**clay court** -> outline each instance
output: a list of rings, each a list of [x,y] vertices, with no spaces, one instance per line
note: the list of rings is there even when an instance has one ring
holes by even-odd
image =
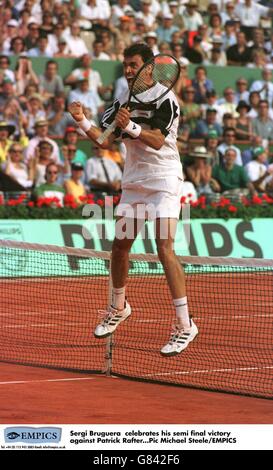
[[[130,301],[134,307],[134,315],[120,326],[111,341],[95,339],[91,334],[98,320],[97,307],[99,297],[102,306],[107,303],[107,278],[102,276],[98,279],[90,277],[62,278],[3,279],[0,313],[1,354],[0,375],[1,423],[115,424],[271,424],[273,420],[272,397],[272,322],[273,290],[267,289],[272,283],[272,273],[235,273],[236,281],[228,274],[203,274],[187,276],[188,294],[200,332],[197,338],[183,354],[173,358],[162,358],[159,353],[160,347],[168,339],[171,314],[169,293],[162,276],[132,277],[128,289]],[[263,311],[257,311],[259,297],[249,297],[248,290],[253,286],[268,293]],[[262,318],[266,328],[254,345],[252,335],[255,322]],[[108,367],[111,377],[100,373]]]

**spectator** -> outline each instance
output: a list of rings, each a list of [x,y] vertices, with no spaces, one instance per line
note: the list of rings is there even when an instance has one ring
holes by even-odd
[[[23,8],[19,13],[19,19],[18,17],[20,33],[21,37],[25,38],[28,34],[29,33],[29,29],[28,25],[32,22],[33,18],[31,15],[30,11],[27,9]]]
[[[34,153],[29,157],[29,162],[33,162],[34,172],[34,183],[36,187],[46,182],[45,176],[46,172],[46,168],[49,163],[54,163],[53,157],[53,147],[51,143],[46,140],[41,140],[34,149]]]
[[[236,111],[240,114],[239,115],[236,120],[236,125],[235,129],[236,133],[236,139],[239,140],[249,140],[251,137],[253,132],[252,125],[252,120],[247,114],[250,110],[250,106],[244,101],[239,101]]]
[[[18,95],[24,94],[26,87],[30,84],[38,85],[39,84],[39,80],[36,74],[33,69],[31,60],[27,57],[26,56],[23,56],[19,57],[15,67],[16,89],[17,96]]]
[[[88,159],[86,166],[86,180],[89,185],[92,191],[106,192],[109,194],[111,194],[119,192],[121,188],[121,180],[122,174],[120,169],[118,165],[113,161],[103,156],[104,150],[98,147],[92,147],[95,153],[94,157]]]
[[[0,84],[2,84],[5,78],[7,78],[12,82],[14,83],[15,81],[15,75],[13,71],[13,70],[10,69],[10,60],[8,56],[4,55],[0,55]]]
[[[122,76],[118,78],[115,83],[114,98],[116,100],[124,99],[125,96],[127,96],[129,90],[128,87],[128,83],[125,77],[126,76]]]
[[[75,147],[76,149],[74,156],[72,161],[75,162],[80,163],[85,167],[87,159],[86,153],[81,150],[81,149],[77,148],[78,143],[79,135],[75,127],[71,126],[70,126],[66,128],[63,140],[63,146],[67,146],[71,145]]]
[[[57,143],[48,136],[48,121],[42,119],[36,121],[34,125],[35,133],[34,137],[30,139],[26,152],[25,158],[27,163],[29,159],[35,155],[35,150],[37,146],[40,142],[45,140],[51,144],[53,148],[52,153],[52,159],[56,164],[60,164],[59,149]]]
[[[54,20],[52,13],[49,11],[44,11],[42,17],[42,23],[40,26],[40,32],[41,32],[47,35],[52,34],[54,29],[54,23],[53,18]]]
[[[263,50],[253,50],[251,54],[252,56],[251,62],[247,64],[247,67],[250,68],[257,68],[264,69],[265,66],[267,66],[267,58]]]
[[[45,101],[50,101],[48,100],[56,95],[64,92],[64,88],[63,81],[60,75],[58,75],[58,63],[54,60],[49,60],[46,64],[44,74],[40,75],[39,79],[40,81],[39,86],[39,90]]]
[[[153,30],[154,30],[157,25],[155,16],[151,9],[152,0],[141,0],[140,5],[141,11],[137,12],[135,16],[139,19],[143,19],[145,26],[147,32]]]
[[[61,58],[73,57],[73,55],[69,49],[67,45],[67,43],[66,39],[61,37],[59,40],[58,38],[57,47],[53,55],[54,57],[58,58],[63,57]]]
[[[260,80],[255,80],[252,84],[250,88],[250,92],[251,92],[255,91],[259,93],[260,98],[264,100],[268,100],[270,107],[272,107],[273,103],[273,91],[272,74],[272,70],[266,67],[264,67],[262,71],[262,79]]]
[[[243,77],[239,77],[236,81],[236,89],[235,93],[234,98],[235,103],[238,104],[240,100],[241,101],[245,101],[247,103],[249,103],[249,96],[250,92],[248,90],[248,81]]]
[[[217,48],[214,47],[210,52],[210,59],[206,59],[204,62],[204,65],[224,66],[227,64],[223,63],[223,59],[221,57],[222,52],[220,48],[217,47]]]
[[[229,0],[225,3],[224,8],[226,9],[220,13],[222,20],[222,24],[226,26],[228,22],[230,26],[230,24],[233,23],[233,20],[235,16],[235,11],[234,13],[235,6],[233,2]],[[235,39],[234,43],[234,45],[236,41]],[[231,45],[230,43],[229,45]]]
[[[244,0],[244,2],[237,4],[235,8],[235,12],[236,16],[240,19],[242,30],[246,33],[247,39],[251,39],[253,30],[255,27],[259,27],[261,17],[268,16],[269,12],[269,8],[266,7],[260,4],[255,2],[255,3],[251,0]]]
[[[57,205],[63,206],[63,201],[65,192],[64,188],[56,183],[58,176],[59,172],[58,167],[55,163],[49,163],[46,167],[45,178],[46,182],[42,184],[37,188],[35,189],[34,193],[34,197],[37,199],[41,197],[52,198],[56,198],[58,201]]]
[[[253,132],[258,135],[262,137],[264,139],[270,140],[272,138],[273,132],[273,121],[269,116],[269,104],[267,100],[260,100],[258,107],[258,115],[257,117],[253,119]]]
[[[243,66],[250,62],[251,62],[251,50],[247,45],[246,37],[244,33],[240,31],[236,34],[237,42],[235,45],[228,47],[226,53],[228,65],[234,65]]]
[[[48,113],[47,117],[49,125],[49,135],[62,136],[64,135],[66,127],[73,124],[75,122],[71,119],[71,115],[66,110],[66,102],[65,97],[63,93],[59,93],[54,96],[51,100],[52,104],[52,109]]]
[[[182,44],[176,44],[172,46],[172,54],[176,59],[177,60],[181,63],[180,61],[182,60],[182,62],[186,59],[183,56],[183,49]]]
[[[65,37],[67,41],[67,44],[71,52],[72,51],[76,57],[80,57],[84,54],[88,54],[89,52],[83,40],[80,36],[80,26],[78,22],[74,20],[71,24],[71,33],[66,36]]]
[[[28,50],[27,55],[30,57],[51,57],[51,53],[49,45],[47,36],[45,36],[41,34],[38,38],[37,43],[35,47]]]
[[[220,190],[219,186],[212,178],[212,167],[210,163],[211,156],[207,152],[206,147],[202,146],[194,147],[194,151],[190,155],[194,161],[186,167],[186,173],[188,180],[193,183],[198,195],[205,194],[211,194]]]
[[[28,168],[23,161],[23,149],[21,145],[17,142],[11,144],[9,148],[7,158],[3,168],[5,173],[13,179],[25,189],[31,188],[33,186],[34,174],[34,170],[33,165],[30,160]]]
[[[87,2],[80,4],[79,13],[80,18],[82,19],[91,21],[93,29],[97,30],[101,27],[106,27],[111,15],[111,11],[110,6],[108,0],[87,0]]]
[[[152,31],[149,31],[151,32],[147,32],[144,36],[144,39],[147,44],[153,51],[154,55],[158,54],[159,53],[158,44],[158,40],[156,32]]]
[[[246,164],[253,160],[254,158],[254,149],[257,147],[261,147],[263,144],[263,140],[261,137],[254,134],[251,137],[250,142],[250,146],[249,146],[242,150],[242,157],[243,165],[246,166]]]
[[[211,15],[209,21],[209,27],[208,32],[211,38],[214,36],[218,36],[221,37],[223,32],[222,23],[222,19],[220,14],[219,13],[215,13]]]
[[[220,116],[222,116],[222,118],[225,113],[231,113],[234,117],[238,117],[238,112],[236,111],[237,105],[235,101],[235,94],[234,90],[230,87],[226,87],[224,90],[224,98],[220,99],[218,102],[219,106],[219,110],[218,111]]]
[[[225,127],[223,133],[223,142],[219,145],[217,149],[220,154],[220,155],[223,160],[226,150],[231,147],[233,147],[232,148],[236,155],[235,161],[236,165],[241,166],[242,166],[242,161],[241,152],[239,148],[235,146],[235,141],[236,135],[235,128],[229,127]]]
[[[123,62],[124,58],[124,51],[126,46],[124,41],[121,39],[120,39],[116,41],[115,44],[112,55],[107,54],[110,58],[112,60],[116,60],[122,62]]]
[[[39,33],[39,25],[35,22],[32,21],[28,23],[28,33],[24,39],[25,44],[27,51],[36,47],[38,43]]]
[[[26,121],[26,134],[31,138],[34,136],[35,132],[34,126],[36,121],[43,119],[44,121],[46,118],[46,112],[44,108],[42,97],[37,93],[35,93],[29,97],[26,104],[27,108],[24,114]]]
[[[165,14],[162,19],[162,23],[161,25],[157,27],[156,32],[158,39],[159,43],[165,41],[169,43],[171,43],[172,38],[172,34],[176,31],[179,31],[179,28],[173,24],[173,16],[170,12],[169,14]]]
[[[192,85],[195,91],[195,102],[199,104],[207,102],[206,101],[206,93],[213,90],[214,89],[213,84],[213,82],[207,78],[207,72],[206,68],[202,66],[198,66],[195,70],[195,76],[192,82]]]
[[[183,104],[181,107],[181,111],[183,115],[183,123],[189,126],[190,134],[192,136],[194,136],[198,119],[201,117],[201,109],[200,105],[196,103],[194,98],[195,96],[195,91],[193,87],[187,87],[183,96]]]
[[[211,61],[212,65],[225,66],[227,65],[227,60],[225,51],[221,48],[223,48],[223,41],[222,36],[217,36],[215,35],[211,37],[211,43],[212,47],[207,53],[207,57],[209,61]],[[213,57],[213,52],[215,52],[214,56]],[[206,61],[204,63],[206,66]],[[216,53],[217,50],[217,55]]]
[[[100,97],[92,90],[90,90],[88,78],[84,77],[78,80],[78,85],[76,89],[71,91],[68,96],[68,102],[71,103],[74,101],[79,101],[92,112],[92,119],[98,122],[98,117],[99,113],[102,113],[104,108],[104,104]]]
[[[124,163],[124,155],[122,151],[122,146],[123,144],[118,145],[118,143],[117,142],[113,142],[110,148],[106,149],[104,149],[103,156],[103,157],[108,158],[116,163],[117,163],[121,170],[122,171],[123,171]]]
[[[255,189],[252,183],[250,182],[244,167],[236,164],[235,163],[237,157],[236,150],[232,147],[227,147],[224,153],[224,157],[222,161],[219,165],[215,165],[212,170],[212,175],[215,180],[219,183],[221,192],[227,195],[237,194],[244,193],[243,189],[247,188],[248,192],[255,194]]]
[[[207,135],[205,141],[205,146],[207,150],[207,153],[211,155],[211,160],[210,162],[212,166],[213,166],[220,163],[220,155],[218,149],[218,145],[219,141],[218,134],[215,130],[210,130]]]
[[[133,36],[133,30],[134,22],[133,18],[127,15],[126,16],[122,16],[119,21],[120,21],[119,26],[116,28],[111,27],[111,31],[114,35],[115,39],[115,43],[119,40],[123,40],[126,46],[127,47],[132,44]],[[112,48],[111,53],[114,53],[114,48]],[[105,51],[104,52],[109,54],[109,52],[108,52],[104,50]],[[104,45],[103,48],[104,49]]]
[[[250,110],[247,115],[251,118],[256,118],[258,115],[258,111],[260,100],[260,94],[257,92],[254,91],[249,94],[249,98]]]
[[[173,15],[173,24],[179,28],[179,32],[180,36],[185,30],[185,25],[183,17],[183,15],[179,10],[179,5],[178,1],[176,1],[170,0],[168,4],[169,10],[167,13],[169,13]]]
[[[5,78],[3,81],[2,86],[2,90],[0,94],[0,115],[4,116],[3,115],[4,111],[7,105],[13,100],[19,101],[16,95],[15,88],[13,83],[9,78]]]
[[[6,22],[7,28],[7,32],[5,36],[5,38],[2,44],[2,51],[4,54],[8,54],[10,50],[10,48],[11,42],[14,37],[18,36],[19,31],[18,30],[19,25],[18,21],[13,18]]]
[[[229,20],[225,22],[227,23],[222,22],[224,23],[224,31],[222,35],[223,43],[223,47],[225,51],[230,47],[235,45],[237,41],[236,36],[235,28],[235,24],[234,20]],[[232,5],[234,9],[234,5],[232,3]],[[231,5],[231,2],[227,2],[230,3]]]
[[[92,68],[92,60],[90,54],[84,54],[80,59],[80,67],[74,69],[72,73],[65,79],[65,85],[70,85],[74,87],[78,84],[79,80],[81,80],[84,78],[88,78],[89,90],[94,92],[97,96],[97,99],[107,91],[109,91],[109,87],[105,87],[103,86],[101,77],[99,72],[93,69]]]
[[[16,37],[13,37],[10,43],[10,49],[6,52],[10,55],[18,55],[18,56],[24,53],[26,53],[25,50],[25,44],[23,38],[19,36],[14,36]]]
[[[177,82],[175,86],[175,90],[180,106],[184,105],[183,104],[182,98],[183,92],[186,88],[191,86],[192,82],[192,81],[188,75],[188,68],[189,62],[189,60],[183,57],[179,59],[180,67],[180,75]]]
[[[206,138],[209,132],[209,131],[214,130],[217,134],[219,138],[222,134],[222,128],[220,124],[216,122],[216,118],[217,110],[213,108],[207,108],[206,113],[205,119],[202,119],[198,120],[195,132],[195,137],[198,138]]]
[[[184,56],[192,63],[197,64],[201,64],[205,58],[205,53],[202,47],[202,40],[201,36],[197,35],[195,35],[193,39],[193,44],[192,46],[188,46],[185,50]]]
[[[103,51],[103,43],[98,39],[93,42],[93,51],[91,55],[93,61],[94,60],[110,60],[111,58],[109,55],[104,52]]]
[[[71,176],[70,178],[65,180],[64,185],[65,192],[66,194],[70,194],[74,199],[77,205],[79,205],[83,204],[82,198],[86,195],[86,191],[84,186],[81,181],[81,180],[83,176],[83,172],[84,168],[80,163],[72,162],[71,167]]]
[[[199,26],[203,24],[203,20],[201,14],[197,11],[198,7],[198,4],[196,0],[188,0],[186,3],[185,9],[183,12],[183,18],[185,30],[189,33],[192,32],[197,32],[199,27]]]
[[[252,182],[254,186],[257,191],[262,193],[266,191],[267,184],[271,183],[273,178],[273,166],[268,164],[267,160],[268,158],[267,151],[261,146],[254,148],[253,153],[254,159],[248,163],[245,168],[250,181]]]
[[[223,116],[222,120],[223,124],[223,129],[230,128],[234,128],[235,130],[236,124],[236,118],[230,113],[225,113]]]
[[[9,149],[13,142],[12,138],[10,138],[13,134],[15,130],[15,126],[11,125],[8,123],[4,121],[0,121],[0,163],[5,162],[8,154]]]
[[[112,13],[111,20],[114,25],[114,26],[118,26],[121,17],[127,15],[129,12],[134,13],[133,7],[129,5],[129,1],[127,0],[117,0],[113,6],[112,7]]]
[[[25,135],[24,129],[26,125],[26,120],[25,118],[19,102],[17,98],[11,98],[6,104],[3,110],[2,115],[3,119],[11,124],[15,126],[14,139],[19,139],[23,145],[27,145],[29,139]]]
[[[216,122],[220,124],[222,128],[222,118],[223,117],[219,116],[219,106],[217,103],[217,95],[215,90],[211,90],[211,91],[206,92],[206,102],[201,105],[202,114],[203,118],[205,117],[207,108],[208,109],[215,109],[216,111]]]
[[[58,21],[54,26],[52,33],[48,35],[49,46],[51,51],[51,54],[54,55],[56,54],[59,48],[60,41],[63,41],[65,44],[65,51],[69,54],[67,55],[71,54],[71,52],[67,45],[67,43],[66,39],[63,35],[64,28],[62,24]]]

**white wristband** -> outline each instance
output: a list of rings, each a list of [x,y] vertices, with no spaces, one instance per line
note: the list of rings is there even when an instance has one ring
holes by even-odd
[[[88,120],[85,116],[82,120],[77,122],[78,126],[85,132],[87,132],[91,127],[92,126],[89,120]]]
[[[130,120],[128,125],[123,130],[123,132],[125,132],[131,136],[131,137],[135,138],[139,137],[140,134],[142,129],[141,126]]]

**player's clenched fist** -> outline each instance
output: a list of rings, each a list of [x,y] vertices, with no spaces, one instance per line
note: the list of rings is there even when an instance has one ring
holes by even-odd
[[[79,102],[73,102],[68,106],[68,110],[72,116],[76,121],[81,121],[85,116],[84,117],[83,107],[81,103]]]

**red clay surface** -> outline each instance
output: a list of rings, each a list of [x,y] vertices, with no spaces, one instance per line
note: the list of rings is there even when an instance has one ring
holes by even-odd
[[[124,379],[31,367],[0,363],[0,400],[1,404],[0,423],[5,424],[155,424],[273,424],[273,412],[272,401],[263,399],[213,392],[209,392],[167,385],[161,385],[125,380]]]
[[[114,374],[224,391],[237,392],[258,396],[273,397],[273,303],[272,272],[239,274],[219,273],[187,275],[187,290],[191,312],[198,326],[200,334],[184,353],[174,358],[162,358],[159,351],[169,338],[173,314],[172,301],[164,276],[135,276],[130,278],[127,293],[133,308],[133,315],[118,328],[114,338],[112,370]],[[98,321],[98,308],[103,308],[107,303],[108,279],[104,277],[67,278],[2,280],[0,294],[0,360],[18,363],[84,370],[100,371],[105,368],[105,340],[96,340],[92,333]]]
[[[72,278],[2,280],[0,294],[0,360],[32,364],[32,367],[0,362],[0,423],[126,424],[271,424],[273,420],[272,401],[262,399],[145,382],[140,382],[81,373],[35,367],[39,365],[101,371],[105,366],[105,341],[93,339],[92,332],[98,320],[97,309],[107,305],[108,280],[104,278]],[[173,315],[170,296],[165,280],[162,276],[132,277],[128,287],[128,296],[133,307],[133,314],[115,333],[113,349],[113,373],[207,388],[241,392],[272,397],[273,389],[272,373],[273,369],[273,294],[271,273],[259,274],[242,275],[210,274],[187,276],[187,290],[192,313],[200,331],[199,336],[181,356],[166,359],[160,356],[159,350],[168,339]]]

